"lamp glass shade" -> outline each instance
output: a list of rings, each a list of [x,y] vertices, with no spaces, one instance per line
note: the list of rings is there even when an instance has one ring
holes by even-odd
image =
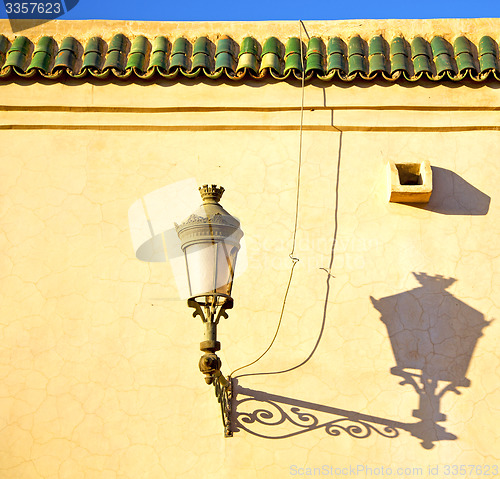
[[[230,296],[231,291],[238,248],[224,242],[216,242],[209,245],[203,244],[194,244],[188,247],[184,250],[188,272],[190,292],[191,296],[196,296],[204,294],[222,294]]]
[[[224,190],[214,185],[210,186],[206,185],[199,189],[205,203],[180,225],[176,225],[177,233],[181,241],[181,247],[184,253],[191,297],[206,295],[225,295],[230,296],[231,292],[238,251],[240,247],[240,240],[243,235],[239,221],[222,208],[218,203]]]

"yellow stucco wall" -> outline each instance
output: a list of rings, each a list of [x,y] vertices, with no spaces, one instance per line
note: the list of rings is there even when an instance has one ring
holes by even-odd
[[[0,371],[0,478],[12,479],[286,477],[310,473],[330,477],[496,477],[500,466],[498,321],[500,301],[498,147],[500,140],[500,97],[497,83],[406,87],[398,84],[306,85],[298,227],[294,254],[298,258],[279,334],[268,355],[243,373],[277,372],[301,366],[279,374],[237,377],[234,418],[240,422],[232,438],[224,439],[218,405],[197,367],[203,325],[178,297],[172,272],[166,263],[144,263],[134,258],[127,213],[132,202],[163,186],[189,178],[226,187],[222,205],[241,220],[248,252],[248,269],[234,284],[235,307],[220,325],[221,356],[226,373],[255,359],[265,350],[275,333],[290,272],[297,182],[301,89],[288,83],[232,85],[185,81],[178,83],[3,83],[0,119],[1,260]],[[427,208],[387,203],[386,162],[426,159],[434,166],[434,193]],[[395,375],[396,354],[409,360],[430,361],[425,394]],[[261,408],[274,412],[274,425],[247,423],[245,414]],[[445,365],[452,364],[450,376],[463,378],[460,396],[444,389]],[[304,428],[316,419],[319,425],[356,417],[374,428],[343,430],[355,422],[342,421],[327,427]],[[282,421],[276,405],[296,422]],[[336,237],[330,280],[327,274]],[[311,416],[295,416],[293,407]],[[410,337],[394,333],[407,329]],[[244,24],[242,37],[252,28]]]

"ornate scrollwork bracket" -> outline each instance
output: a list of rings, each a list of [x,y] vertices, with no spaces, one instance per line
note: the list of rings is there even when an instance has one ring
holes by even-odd
[[[232,396],[232,377],[225,378],[218,370],[219,374],[214,381],[215,394],[219,403],[220,404],[225,437],[232,437],[233,433],[231,427]]]
[[[204,323],[211,322],[218,324],[221,317],[227,319],[228,317],[226,310],[233,308],[233,299],[229,296],[218,294],[219,295],[203,296],[198,296],[190,298],[187,300],[188,307],[194,308],[195,310],[192,314],[193,317],[200,316],[200,317]],[[205,300],[197,299],[199,298],[205,298]]]

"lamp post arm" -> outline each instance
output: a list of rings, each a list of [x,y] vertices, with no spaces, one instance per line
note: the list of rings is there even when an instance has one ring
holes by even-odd
[[[232,391],[232,382],[231,377],[226,378],[221,371],[222,362],[215,352],[220,351],[220,343],[217,339],[217,325],[221,317],[226,318],[228,317],[226,310],[233,308],[233,298],[223,295],[209,295],[201,298],[195,297],[188,299],[188,306],[194,308],[193,317],[200,316],[204,325],[204,340],[200,344],[200,348],[204,353],[199,362],[200,371],[205,375],[205,380],[207,384],[213,384],[215,394],[220,405],[221,409],[225,437],[230,437],[233,435],[231,429]]]
[[[232,396],[232,379],[230,376],[226,379],[220,370],[215,374],[214,386],[216,398],[220,404],[225,437],[232,437],[233,433],[231,429]]]

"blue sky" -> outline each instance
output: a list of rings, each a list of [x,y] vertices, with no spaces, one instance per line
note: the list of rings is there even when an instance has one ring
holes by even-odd
[[[60,19],[103,19],[136,20],[189,21],[213,21],[217,20],[234,21],[279,20],[325,20],[375,18],[459,18],[500,17],[500,0],[485,0],[481,1],[465,0],[411,0],[387,1],[345,0],[340,2],[335,0],[297,1],[241,0],[223,1],[180,0],[168,1],[163,0],[145,1],[115,0],[79,0],[78,4]],[[8,17],[0,1],[0,18]],[[14,2],[23,0],[5,0]],[[36,0],[24,0],[30,2]]]

